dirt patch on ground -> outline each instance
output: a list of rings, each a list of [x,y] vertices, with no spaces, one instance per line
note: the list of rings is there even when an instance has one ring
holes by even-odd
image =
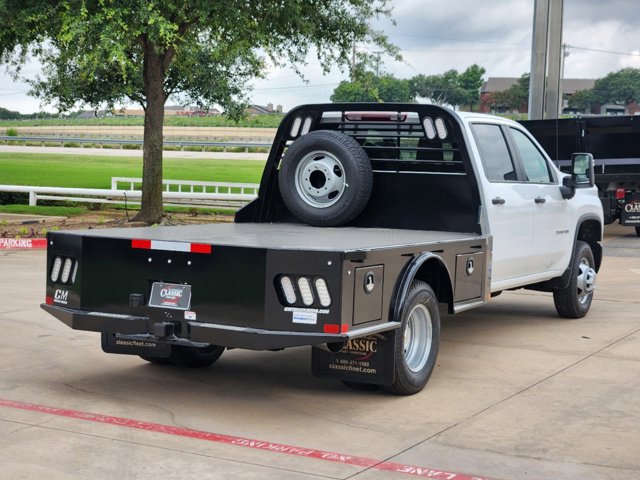
[[[126,228],[148,226],[142,222],[134,222],[129,220],[133,215],[128,219],[125,212],[116,210],[108,210],[88,213],[71,217],[35,217],[27,216],[0,221],[0,238],[44,238],[49,231],[115,228]],[[177,213],[171,213],[162,221],[160,225],[184,225],[208,223],[227,223],[233,221],[233,215]]]

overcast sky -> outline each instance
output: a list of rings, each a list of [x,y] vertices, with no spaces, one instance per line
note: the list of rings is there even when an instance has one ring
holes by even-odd
[[[380,21],[376,26],[387,34],[391,41],[400,47],[405,61],[401,63],[382,57],[383,69],[399,78],[409,78],[417,74],[437,74],[453,68],[462,71],[475,62],[486,69],[485,78],[503,76],[518,77],[530,69],[534,0],[392,0],[395,26],[388,21]],[[624,67],[640,67],[640,2],[636,0],[564,0],[563,42],[570,45],[564,71],[564,78],[597,78]],[[254,82],[253,102],[262,105],[269,103],[284,105],[285,111],[301,103],[327,102],[336,85],[347,76],[345,72],[333,71],[326,77],[312,61],[304,70],[308,83],[304,84],[291,69],[271,70],[267,79]],[[39,100],[26,96],[27,85],[14,83],[3,71],[0,75],[0,107],[27,113],[39,110],[41,106]],[[38,65],[30,65],[25,68],[26,75],[38,74]],[[44,109],[51,111],[51,107],[43,105]]]

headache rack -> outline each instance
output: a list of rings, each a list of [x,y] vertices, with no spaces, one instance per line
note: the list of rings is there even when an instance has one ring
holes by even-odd
[[[304,105],[289,112],[279,127],[265,167],[258,199],[236,215],[237,222],[295,222],[281,201],[278,185],[278,174],[281,161],[289,146],[299,138],[312,131],[321,130],[332,130],[352,137],[363,147],[371,163],[374,174],[373,195],[366,209],[351,225],[371,227],[424,229],[471,232],[479,232],[478,217],[479,194],[458,117],[450,110],[436,105],[339,103]],[[441,209],[443,198],[448,200],[448,219]]]

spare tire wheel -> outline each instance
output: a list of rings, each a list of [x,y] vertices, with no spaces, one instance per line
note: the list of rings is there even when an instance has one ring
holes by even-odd
[[[303,222],[316,226],[339,226],[352,220],[362,212],[370,197],[373,184],[373,175],[370,162],[364,150],[353,138],[335,131],[319,130],[309,133],[293,142],[283,157],[279,174],[279,187],[283,201],[291,213]]]

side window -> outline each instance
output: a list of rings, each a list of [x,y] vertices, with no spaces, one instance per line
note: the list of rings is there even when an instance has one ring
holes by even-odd
[[[482,164],[487,178],[491,181],[503,182],[506,181],[515,181],[517,178],[513,162],[500,126],[488,124],[473,124],[473,130],[474,136],[478,145],[480,152]]]
[[[553,181],[547,162],[543,155],[527,136],[517,129],[511,128],[510,131],[522,162],[526,176],[526,181],[537,183],[548,183]]]

